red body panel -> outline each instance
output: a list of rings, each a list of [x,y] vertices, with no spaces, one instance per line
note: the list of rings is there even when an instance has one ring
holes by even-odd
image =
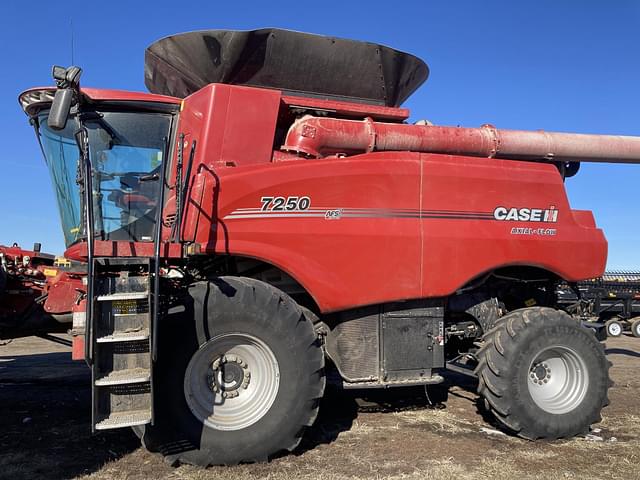
[[[364,125],[363,145],[341,155],[312,160],[280,152],[288,129],[301,109],[354,120],[372,119],[400,122],[408,116],[407,110],[284,96],[275,90],[215,84],[207,86],[183,100],[175,137],[184,134],[184,142],[176,142],[168,178],[175,178],[177,151],[182,147],[185,166],[193,151],[192,174],[187,183],[188,191],[181,240],[195,244],[191,251],[253,257],[274,265],[293,276],[313,297],[323,312],[412,298],[447,296],[481,275],[500,267],[521,265],[544,268],[569,281],[597,277],[605,270],[607,242],[589,212],[570,210],[561,176],[554,165],[512,160],[395,151],[354,154],[375,144],[375,130]],[[152,243],[96,242],[96,255],[151,256]],[[92,99],[180,102],[176,99],[119,92],[85,90]],[[169,241],[171,215],[175,213],[175,182],[167,193],[163,239]],[[161,250],[163,256],[176,258],[184,255],[180,245],[174,242]],[[87,251],[81,243],[66,251],[69,258],[83,258]],[[264,203],[263,197],[290,202],[291,210],[276,210],[278,200]],[[342,140],[338,129],[331,138],[351,146],[348,131]],[[300,128],[301,139],[317,134],[317,130]],[[398,123],[392,127],[400,132],[406,127]]]
[[[241,255],[262,259],[277,266],[295,278],[309,291],[323,311],[340,310],[356,306],[410,298],[446,296],[477,277],[496,268],[512,265],[526,265],[544,268],[568,280],[576,280],[600,275],[606,264],[606,242],[601,230],[577,223],[568,204],[560,175],[554,166],[510,161],[490,161],[474,158],[408,153],[377,153],[342,159],[328,159],[259,167],[217,168],[216,177],[207,169],[202,173],[204,194],[190,208],[199,211],[202,219],[217,217],[217,229],[209,230],[209,222],[198,221],[195,236],[203,251]],[[546,209],[553,206],[558,212],[557,223],[540,223],[495,220],[491,215],[500,205]],[[308,196],[312,201],[307,212],[261,212],[261,197]],[[327,212],[343,211],[339,218],[327,220]],[[537,230],[526,234],[513,233],[517,228]],[[219,181],[219,197],[213,202],[213,191]]]
[[[449,295],[473,278],[502,266],[527,265],[546,269],[569,281],[599,276],[604,271],[606,262],[606,241],[600,229],[577,222],[568,202],[561,177],[554,165],[518,161],[478,159],[480,158],[424,154],[422,209],[490,213],[500,206],[521,208],[525,207],[546,210],[553,206],[558,211],[557,222],[500,221],[491,216],[474,219],[431,219],[423,223],[424,247],[423,296]],[[524,229],[533,229],[528,234],[519,229]]]
[[[154,253],[154,243],[146,242],[110,241],[95,241],[94,248],[94,255],[101,257],[151,257]],[[79,242],[70,246],[65,252],[65,257],[69,259],[80,261],[86,261],[87,255],[87,247],[86,242]],[[161,250],[161,256],[175,258],[182,256],[182,249],[180,245],[173,243],[172,244],[166,243]]]
[[[246,256],[261,259],[282,269],[304,286],[323,311],[335,311],[365,305],[412,298],[446,296],[478,276],[503,266],[522,265],[544,268],[568,280],[596,277],[605,269],[607,243],[601,231],[580,212],[571,212],[560,174],[555,166],[530,162],[404,152],[372,153],[342,158],[273,162],[271,137],[279,106],[277,91],[212,84],[186,99],[177,132],[184,133],[188,145],[197,140],[193,171],[183,227],[183,239],[198,243],[202,252]],[[555,222],[503,221],[494,218],[494,210],[498,207],[557,210]],[[262,211],[262,197],[309,197],[310,205],[306,211]],[[230,153],[229,144],[244,147]]]
[[[401,156],[396,154],[376,155],[369,159],[350,159],[268,165],[258,168],[219,169],[220,194],[213,215],[219,218],[215,232],[202,222],[198,224],[196,240],[208,252],[229,253],[263,259],[287,272],[305,287],[324,311],[335,310],[392,299],[405,299],[421,297],[420,255],[421,249],[419,221],[414,218],[401,218],[384,212],[394,210],[418,212],[420,195],[420,155],[407,153]],[[309,210],[302,212],[243,213],[245,207],[260,210],[262,196],[300,197],[305,196],[311,199]],[[372,217],[365,211],[362,216],[327,220],[325,212],[347,209],[370,209],[373,216],[378,209],[380,216]],[[200,208],[214,205],[206,197]]]

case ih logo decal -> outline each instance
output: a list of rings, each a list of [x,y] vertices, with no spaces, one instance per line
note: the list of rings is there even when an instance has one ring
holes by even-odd
[[[540,222],[557,223],[558,211],[553,205],[548,209],[516,208],[509,208],[500,206],[495,209],[493,215],[496,220],[503,221],[532,222]]]

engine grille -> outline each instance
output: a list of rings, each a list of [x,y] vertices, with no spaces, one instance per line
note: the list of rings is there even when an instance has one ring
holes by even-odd
[[[370,315],[345,321],[336,325],[327,339],[327,347],[329,354],[345,379],[352,382],[374,380],[378,379],[379,373],[379,314],[377,308],[372,310]]]

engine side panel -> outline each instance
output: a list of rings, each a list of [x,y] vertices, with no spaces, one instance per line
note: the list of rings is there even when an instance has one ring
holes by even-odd
[[[197,222],[193,231],[202,252],[248,256],[273,263],[301,283],[325,312],[406,299],[447,296],[475,278],[502,266],[523,265],[545,268],[568,280],[599,276],[606,262],[606,241],[601,231],[583,220],[579,224],[568,204],[561,177],[554,166],[526,162],[411,153],[392,152],[319,160],[300,160],[251,166],[201,168],[195,179],[189,208]]]
[[[337,368],[344,381],[351,384],[365,383],[371,386],[396,385],[410,383],[434,383],[433,370],[444,367],[444,311],[442,299],[425,299],[406,302],[390,303],[350,310],[324,316],[323,321],[327,327],[326,342],[327,352]]]

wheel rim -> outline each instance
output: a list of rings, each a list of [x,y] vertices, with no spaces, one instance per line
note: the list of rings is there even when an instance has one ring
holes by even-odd
[[[562,414],[570,412],[577,408],[586,396],[589,383],[589,377],[585,362],[575,351],[565,346],[553,346],[540,351],[534,358],[530,365],[527,382],[530,395],[537,406],[548,413],[557,414]]]
[[[611,323],[608,328],[609,334],[612,336],[619,336],[621,333],[622,329],[620,324],[618,323]]]
[[[240,333],[218,335],[211,339],[194,354],[185,372],[184,385],[185,398],[190,409],[195,417],[209,427],[219,430],[238,430],[243,429],[259,421],[269,410],[275,401],[279,388],[280,374],[277,360],[271,349],[261,340],[251,335]]]

